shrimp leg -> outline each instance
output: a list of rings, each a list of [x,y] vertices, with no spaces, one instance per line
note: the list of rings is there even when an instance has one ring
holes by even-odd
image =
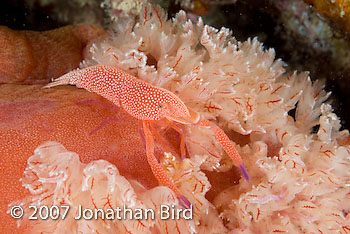
[[[181,158],[184,159],[186,158],[186,152],[185,137],[184,133],[182,129],[176,126],[176,125],[169,121],[170,126],[176,131],[180,134],[181,137],[180,142],[180,146]]]
[[[165,119],[166,123],[162,122],[157,122],[153,124],[155,124],[163,127],[164,126],[169,126],[177,132],[180,136],[180,155],[181,159],[187,158],[186,157],[186,148],[184,131],[179,127],[175,125],[172,121],[166,120]],[[162,145],[163,149],[167,152],[171,152],[169,148],[159,134],[156,129],[155,130],[152,123],[151,126],[150,124],[152,130],[155,134],[159,141]],[[177,155],[176,151],[174,155]]]
[[[166,186],[175,192],[181,206],[188,208],[192,205],[191,204],[186,197],[182,195],[171,179],[163,169],[158,162],[154,154],[154,140],[152,136],[152,134],[148,126],[148,121],[143,121],[143,128],[145,136],[146,144],[146,149],[147,159],[153,173],[161,185]]]
[[[162,146],[164,151],[166,152],[170,152],[173,153],[167,145],[163,139],[160,135],[158,131],[157,131],[153,125],[154,124],[150,124],[151,130],[154,134]]]

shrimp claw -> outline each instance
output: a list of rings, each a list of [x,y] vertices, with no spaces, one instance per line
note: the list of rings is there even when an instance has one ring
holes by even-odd
[[[143,127],[145,136],[146,144],[146,149],[147,159],[153,173],[157,179],[162,185],[166,186],[175,192],[179,202],[179,204],[185,208],[190,206],[191,204],[187,198],[181,194],[181,193],[170,178],[159,164],[154,154],[154,140],[152,136],[151,132],[148,126],[148,122],[147,121],[143,121]]]
[[[179,196],[177,196],[179,203],[179,205],[186,209],[187,209],[191,208],[192,204],[190,202],[185,196],[181,195]]]
[[[214,134],[217,141],[220,143],[224,150],[233,161],[235,166],[239,167],[243,174],[246,180],[249,181],[249,178],[248,173],[240,156],[228,137],[224,132],[223,130],[213,123],[208,121],[209,120],[201,120],[196,124],[200,126],[205,126],[209,127]]]

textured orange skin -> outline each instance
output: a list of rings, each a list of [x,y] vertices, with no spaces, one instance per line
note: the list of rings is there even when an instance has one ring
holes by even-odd
[[[82,59],[83,54],[83,50],[90,40],[104,35],[104,30],[96,26],[88,24],[78,24],[80,25],[68,26],[48,31],[41,32],[29,31],[18,31],[12,30],[5,26],[0,26],[0,84],[5,83],[24,83],[28,84],[39,83],[43,84],[48,83],[50,79],[58,77],[77,67]]]
[[[15,221],[6,212],[8,203],[24,196],[25,192],[19,181],[23,174],[27,158],[33,154],[33,150],[47,137],[48,133],[44,133],[44,126],[57,127],[51,123],[50,118],[54,121],[53,112],[41,123],[37,114],[57,110],[55,102],[45,99],[41,99],[42,95],[38,86],[6,85],[11,83],[28,84],[48,83],[51,79],[59,76],[77,67],[82,59],[84,49],[91,39],[104,35],[103,29],[89,24],[83,24],[72,26],[68,26],[53,30],[42,32],[12,30],[4,26],[0,26],[0,126],[0,173],[1,179],[0,186],[1,190],[0,197],[0,232],[5,233],[25,233],[23,227],[17,230]],[[60,127],[64,131],[68,131],[70,125]],[[69,136],[61,136],[61,137],[69,140]],[[55,132],[51,137],[55,138]],[[74,111],[70,109],[66,112]]]
[[[145,149],[139,133],[138,120],[123,111],[116,109],[115,105],[96,94],[90,93],[83,89],[79,89],[73,86],[64,86],[53,89],[41,89],[42,85],[28,85],[6,84],[0,86],[0,109],[7,110],[0,115],[0,186],[1,190],[0,197],[0,232],[17,234],[26,233],[24,226],[16,228],[16,221],[6,213],[9,203],[20,199],[29,194],[22,186],[19,180],[23,175],[27,160],[39,145],[47,141],[57,141],[64,145],[68,151],[77,152],[82,162],[87,163],[93,160],[103,159],[115,164],[121,174],[129,179],[135,179],[148,188],[159,185],[148,164]],[[240,177],[239,169],[234,167],[226,173],[206,172],[213,187],[207,195],[209,200],[214,199],[217,194],[226,188],[232,186]],[[173,152],[179,153],[180,136],[170,128],[162,132],[165,142]],[[107,118],[115,118],[120,120],[108,124],[90,136],[88,134],[101,124]],[[97,103],[76,104],[80,101],[96,100],[105,103],[107,108]],[[158,157],[162,154],[162,147],[156,142],[155,152]]]
[[[78,88],[69,86],[46,90],[41,89],[40,85],[21,86],[17,85],[2,85],[0,91],[0,108],[7,108],[10,102],[12,111],[10,110],[0,117],[0,178],[0,187],[3,191],[0,195],[0,228],[5,233],[24,233],[22,227],[17,231],[15,220],[6,213],[8,203],[24,197],[27,193],[18,180],[23,177],[26,161],[33,153],[36,147],[46,141],[57,141],[64,145],[69,151],[76,152],[85,163],[98,159],[104,159],[116,165],[123,176],[137,180],[149,188],[157,185],[157,181],[154,177],[146,159],[145,150],[138,129],[138,121],[124,112],[113,109],[114,105],[106,102],[111,109],[105,108],[95,103],[77,105],[76,102],[90,100],[104,101],[101,97]],[[120,118],[120,121],[108,123],[105,127],[90,136],[87,135],[102,123],[107,118]],[[171,130],[165,139],[170,145],[179,146],[178,138]],[[156,152],[159,156],[162,150],[157,145]],[[21,108],[24,106],[32,106],[29,108]]]

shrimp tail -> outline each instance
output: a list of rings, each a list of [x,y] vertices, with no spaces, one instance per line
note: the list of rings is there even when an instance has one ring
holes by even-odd
[[[80,76],[82,72],[82,70],[78,69],[76,70],[74,70],[56,79],[53,79],[52,82],[44,86],[43,88],[49,88],[62,85],[69,85],[67,84],[75,85]]]

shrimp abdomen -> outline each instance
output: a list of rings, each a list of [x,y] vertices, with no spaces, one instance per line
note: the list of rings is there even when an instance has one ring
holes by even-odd
[[[98,94],[111,101],[118,106],[120,106],[120,99],[122,95],[122,91],[124,86],[134,79],[132,76],[116,68],[109,66],[92,66],[87,68],[74,70],[56,79],[52,82],[43,87],[46,88],[50,88],[55,86],[64,85],[75,85],[78,87],[83,88],[91,92]]]

